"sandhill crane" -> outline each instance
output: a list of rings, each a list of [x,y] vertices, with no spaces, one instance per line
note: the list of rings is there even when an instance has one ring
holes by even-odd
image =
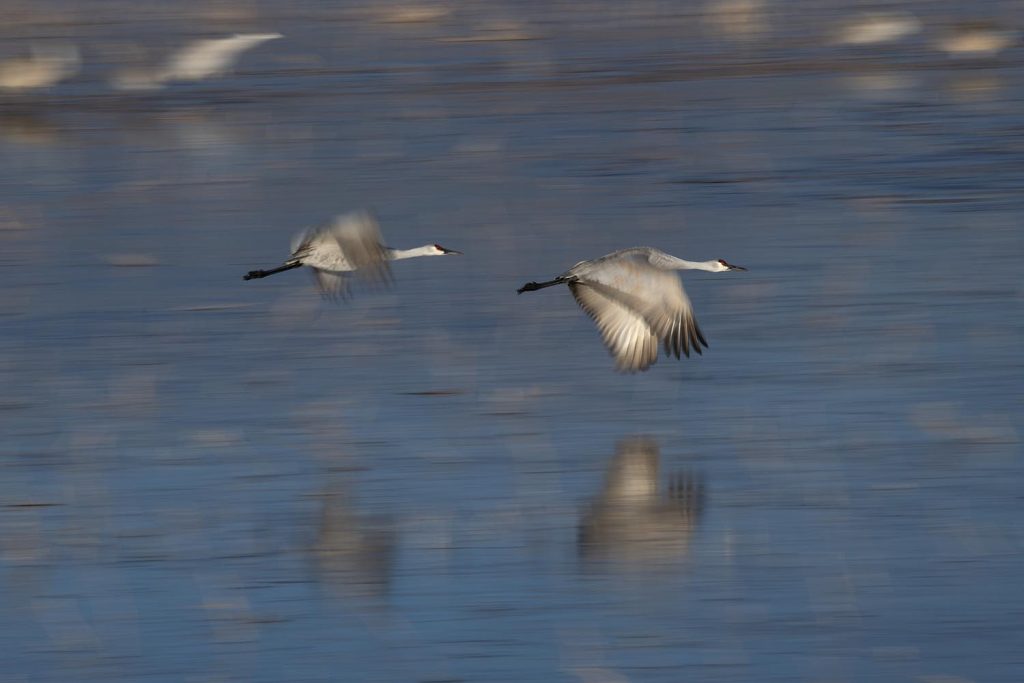
[[[579,305],[597,324],[606,346],[615,359],[617,369],[622,372],[645,371],[658,359],[658,341],[663,343],[666,355],[689,355],[690,347],[700,355],[702,346],[708,346],[693,314],[692,306],[679,279],[672,271],[690,269],[718,272],[747,269],[727,263],[722,259],[700,262],[687,261],[650,247],[637,247],[617,251],[594,260],[582,261],[550,282],[528,282],[516,291],[520,293],[566,283]]]
[[[846,21],[838,30],[833,42],[845,45],[870,45],[894,42],[903,38],[916,34],[922,30],[921,22],[912,14],[905,12],[871,12],[861,14]]]
[[[358,211],[337,216],[327,224],[299,233],[293,241],[291,257],[280,266],[269,270],[253,270],[242,276],[244,280],[261,278],[305,265],[313,270],[318,287],[326,297],[345,296],[347,292],[347,275],[355,271],[368,280],[390,281],[389,261],[425,256],[457,255],[461,252],[430,244],[406,250],[394,249],[384,246],[377,222],[369,212]]]
[[[119,90],[157,90],[172,82],[199,81],[226,73],[243,53],[265,42],[282,38],[280,33],[236,34],[230,37],[197,40],[189,43],[171,55],[163,66],[149,69],[129,69],[119,72],[112,80],[112,85]]]
[[[659,492],[659,447],[653,439],[636,436],[623,439],[617,445],[615,454],[608,465],[603,489],[585,509],[581,516],[578,532],[579,552],[584,559],[599,557],[624,560],[631,565],[640,566],[681,557],[687,550],[689,539],[701,516],[704,502],[704,486],[700,477],[692,473],[678,474],[670,479],[667,492]]]
[[[988,21],[978,20],[960,23],[944,31],[936,43],[936,47],[951,56],[972,58],[977,57],[993,57],[1020,41],[1019,33],[1010,28],[1001,26]]]
[[[73,45],[32,45],[32,57],[12,59],[0,62],[0,90],[24,91],[40,89],[49,87],[76,74],[80,66],[80,55],[77,47]]]

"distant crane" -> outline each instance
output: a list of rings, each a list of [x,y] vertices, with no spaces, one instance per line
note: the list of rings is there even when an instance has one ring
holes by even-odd
[[[170,56],[164,65],[150,69],[129,69],[119,72],[112,80],[112,85],[118,90],[157,90],[172,82],[195,82],[222,75],[228,72],[243,53],[265,42],[282,38],[280,33],[238,34],[228,37],[196,40],[189,43]]]
[[[80,69],[80,55],[77,47],[73,45],[48,45],[38,44],[31,47],[32,57],[18,58],[0,61],[0,91],[17,91],[21,92],[46,88],[75,75]]]
[[[294,240],[291,257],[278,267],[267,270],[253,270],[242,276],[244,280],[255,279],[307,265],[313,270],[319,290],[327,297],[347,296],[347,276],[354,271],[369,280],[390,281],[389,261],[425,256],[457,255],[462,253],[433,243],[407,250],[393,249],[383,245],[378,223],[368,211],[358,211],[337,216],[327,224],[299,233]]]
[[[567,283],[579,305],[595,322],[611,355],[615,358],[617,369],[622,372],[644,371],[657,361],[659,340],[663,343],[666,356],[684,354],[689,357],[690,347],[700,355],[702,346],[708,346],[693,314],[692,306],[679,278],[671,271],[691,269],[719,272],[747,269],[727,263],[722,259],[700,262],[687,261],[650,247],[636,247],[617,251],[597,259],[580,262],[553,280],[545,282],[530,282],[517,289],[519,293]]]

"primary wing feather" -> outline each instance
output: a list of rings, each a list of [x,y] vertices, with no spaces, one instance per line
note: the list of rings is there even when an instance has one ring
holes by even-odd
[[[346,273],[315,268],[311,268],[316,284],[322,296],[329,299],[344,299],[348,298],[349,291],[348,286],[348,277]]]
[[[647,370],[657,359],[658,351],[658,339],[645,320],[633,310],[593,286],[580,282],[570,282],[569,287],[579,305],[595,322],[606,346],[616,360],[616,366],[620,371],[631,372]]]

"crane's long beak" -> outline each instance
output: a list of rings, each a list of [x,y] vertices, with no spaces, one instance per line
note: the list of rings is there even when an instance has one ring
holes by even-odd
[[[463,255],[463,252],[458,251],[441,247],[441,249],[447,256],[448,254],[455,255]]]
[[[728,269],[730,270],[747,271],[747,268],[731,264],[728,264]]]

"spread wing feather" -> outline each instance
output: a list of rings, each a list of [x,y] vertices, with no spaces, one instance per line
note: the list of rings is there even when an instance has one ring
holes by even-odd
[[[624,372],[644,371],[658,359],[658,340],[648,324],[642,317],[628,307],[596,288],[580,282],[570,282],[569,287],[580,306],[595,322],[609,351],[616,360],[617,369]]]
[[[312,272],[317,286],[321,294],[324,298],[336,300],[339,299],[347,299],[349,295],[348,282],[348,278],[345,273],[312,268]]]

